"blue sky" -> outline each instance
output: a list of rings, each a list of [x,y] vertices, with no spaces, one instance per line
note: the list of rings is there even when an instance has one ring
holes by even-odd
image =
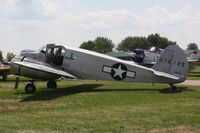
[[[166,37],[171,40],[177,42],[184,50],[190,42],[194,42],[200,44],[199,34],[200,24],[200,0],[178,0],[174,1],[170,0],[142,0],[138,1],[134,0],[62,0],[0,0],[0,42],[1,40],[0,49],[3,51],[4,55],[9,51],[17,54],[24,49],[37,49],[41,46],[47,43],[59,43],[70,46],[77,47],[84,41],[93,40],[98,36],[102,36],[107,37],[112,40],[117,45],[123,39],[128,36],[147,36],[152,33],[158,33],[162,36]]]

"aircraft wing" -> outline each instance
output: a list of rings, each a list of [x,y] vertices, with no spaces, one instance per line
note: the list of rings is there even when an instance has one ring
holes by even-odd
[[[52,74],[63,76],[69,78],[76,78],[76,77],[62,70],[57,68],[58,67],[55,67],[51,66],[45,64],[47,63],[38,63],[38,64],[34,62],[25,62],[15,61],[14,64],[18,64],[17,65],[29,68],[40,71],[46,72]]]
[[[5,67],[0,67],[0,72],[6,72],[10,71],[10,67],[4,66]]]

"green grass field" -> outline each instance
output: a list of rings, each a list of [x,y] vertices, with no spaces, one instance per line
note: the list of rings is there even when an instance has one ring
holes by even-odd
[[[50,133],[75,132],[117,132],[115,133],[124,132],[200,132],[200,87],[195,87],[179,86],[180,90],[174,92],[169,90],[167,85],[156,84],[154,87],[152,84],[136,83],[109,82],[101,81],[58,81],[58,89],[50,90],[46,88],[46,82],[35,82],[38,89],[36,94],[24,94],[24,86],[27,82],[21,82],[19,86],[19,90],[14,90],[14,83],[11,79],[6,82],[0,82],[0,132],[14,132],[45,133],[52,132]]]
[[[188,79],[195,80],[200,80],[200,66],[196,66],[194,70],[191,70],[188,76],[189,76]]]

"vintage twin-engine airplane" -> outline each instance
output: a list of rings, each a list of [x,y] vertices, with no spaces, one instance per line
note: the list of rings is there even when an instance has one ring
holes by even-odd
[[[106,55],[82,49],[76,48],[72,48],[65,46],[52,44],[48,44],[38,51],[25,50],[21,52],[20,56],[14,58],[11,62],[11,73],[16,75],[28,77],[33,79],[33,81],[37,79],[48,80],[47,87],[50,88],[56,88],[57,86],[55,80],[63,76],[70,78],[86,79],[99,80],[108,80],[134,82],[162,83],[165,83],[170,85],[172,89],[177,89],[173,84],[182,82],[186,80],[188,73],[188,63],[184,53],[178,46],[172,45],[166,48],[156,63],[153,68],[149,68],[138,65],[133,62],[129,62]],[[37,90],[33,82],[27,84],[25,88],[25,93],[33,93]]]

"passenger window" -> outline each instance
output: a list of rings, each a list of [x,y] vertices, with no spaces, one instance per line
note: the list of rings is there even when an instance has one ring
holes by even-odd
[[[75,53],[74,55],[72,52],[71,57],[72,59],[76,59]]]
[[[72,52],[66,51],[65,57],[71,59],[76,59],[75,53],[74,55]]]

